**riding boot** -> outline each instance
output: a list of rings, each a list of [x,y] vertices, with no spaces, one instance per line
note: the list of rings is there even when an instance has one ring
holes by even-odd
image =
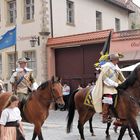
[[[103,117],[102,120],[103,123],[107,123],[108,122],[109,110],[109,104],[105,104],[104,102],[103,106],[102,117]]]

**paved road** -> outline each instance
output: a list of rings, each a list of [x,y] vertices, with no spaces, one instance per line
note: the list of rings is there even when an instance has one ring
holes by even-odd
[[[44,140],[78,140],[80,139],[79,134],[77,127],[77,123],[78,117],[77,112],[75,115],[72,132],[69,134],[66,133],[66,121],[67,111],[56,111],[50,110],[50,113],[48,118],[45,122],[42,129]],[[101,121],[101,116],[97,114],[96,114],[93,119],[93,128],[96,135],[97,136],[91,136],[91,135],[89,131],[89,126],[87,122],[85,125],[85,136],[86,140],[106,140],[105,134],[106,124],[102,124]],[[26,138],[27,140],[31,140],[33,131],[33,125],[26,123],[24,123],[25,132]],[[110,139],[107,140],[117,140],[118,134],[113,131],[113,126],[111,126],[110,133]],[[124,140],[129,140],[130,138],[128,134],[128,132],[127,131],[123,139]]]

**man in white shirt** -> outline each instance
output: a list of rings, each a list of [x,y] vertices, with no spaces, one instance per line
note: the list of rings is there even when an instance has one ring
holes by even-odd
[[[61,110],[65,110],[68,109],[68,105],[70,92],[70,86],[69,86],[65,83],[63,87],[63,97],[65,104],[64,108]]]

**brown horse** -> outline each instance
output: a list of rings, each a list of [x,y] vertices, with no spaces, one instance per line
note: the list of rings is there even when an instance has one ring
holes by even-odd
[[[59,107],[64,105],[64,103],[62,95],[62,86],[60,82],[58,81],[54,81],[54,79],[53,79],[49,81],[47,81],[43,83],[38,87],[37,91],[33,92],[27,101],[27,102],[24,107],[23,114],[24,112],[24,117],[26,118],[27,122],[35,124],[34,125],[34,131],[33,135],[32,140],[36,140],[37,135],[39,140],[43,140],[42,131],[41,133],[41,128],[43,124],[47,117],[48,117],[49,113],[50,104],[53,102],[57,103]],[[11,95],[11,93],[2,93],[4,94],[0,94],[0,112],[1,112],[3,107],[5,103]]]
[[[140,65],[135,68],[135,69],[122,85],[119,87],[122,89],[119,89],[117,107],[116,105],[116,110],[118,117],[122,120],[123,124],[122,128],[121,126],[120,134],[118,140],[122,140],[122,138],[126,129],[130,124],[130,126],[133,130],[138,140],[140,140],[140,133],[136,120],[136,118],[138,114],[140,106]],[[83,132],[85,122],[89,120],[95,113],[95,112],[94,108],[88,107],[85,104],[84,106],[84,102],[86,95],[87,91],[88,93],[88,88],[83,89],[78,91],[75,91],[71,96],[69,102],[69,108],[67,124],[67,132],[69,133],[71,130],[71,128],[74,116],[75,111],[75,107],[77,110],[79,115],[78,126],[79,131],[81,138],[81,140],[85,140]]]

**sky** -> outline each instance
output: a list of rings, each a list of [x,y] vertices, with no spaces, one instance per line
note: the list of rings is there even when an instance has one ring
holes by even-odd
[[[134,3],[140,7],[140,0],[133,0]]]

